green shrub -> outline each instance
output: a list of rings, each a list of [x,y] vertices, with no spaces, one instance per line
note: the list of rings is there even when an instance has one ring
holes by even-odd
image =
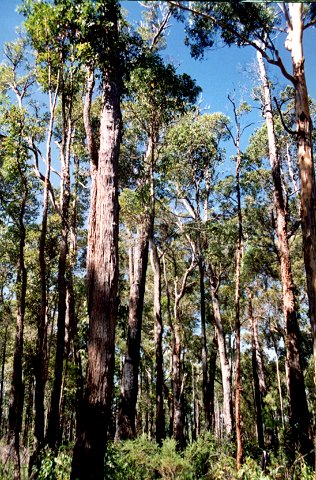
[[[213,462],[218,455],[217,453],[218,449],[217,443],[214,437],[211,433],[207,432],[202,436],[188,446],[185,452],[185,458],[187,458],[188,462],[191,466],[193,471],[193,480],[201,480],[208,477],[207,476]]]
[[[108,445],[105,462],[105,480],[150,480],[156,478],[155,463],[158,447],[155,443],[149,440],[144,436],[141,436],[134,440],[128,440],[123,442],[113,443]]]
[[[37,480],[67,480],[70,478],[71,464],[71,453],[67,451],[64,447],[61,447],[57,455],[49,449],[42,453],[41,466],[37,476]]]
[[[164,442],[156,459],[156,468],[160,475],[162,479],[167,480],[192,480],[196,477],[193,476],[193,469],[188,460],[181,455],[176,449],[176,444],[175,440],[171,439],[166,439]]]

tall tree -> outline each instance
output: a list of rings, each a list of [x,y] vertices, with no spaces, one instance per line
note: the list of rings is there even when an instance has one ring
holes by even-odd
[[[156,195],[155,178],[159,156],[158,149],[163,140],[162,135],[163,130],[174,121],[175,117],[190,108],[200,90],[187,74],[177,75],[172,65],[164,65],[163,60],[156,55],[148,54],[144,60],[142,65],[133,71],[128,86],[130,90],[130,100],[124,104],[125,114],[127,125],[132,123],[141,134],[134,140],[139,143],[145,139],[146,149],[142,160],[138,162],[139,175],[136,179],[136,193],[142,205],[142,211],[137,220],[139,224],[136,229],[135,242],[135,248],[130,256],[130,289],[128,330],[127,337],[127,351],[122,374],[122,384],[117,423],[116,438],[121,439],[131,438],[135,436],[135,414],[138,386],[138,374],[140,351],[142,315],[148,257],[149,239],[153,240]]]
[[[19,480],[21,477],[20,439],[22,428],[22,422],[24,398],[24,388],[22,367],[24,352],[24,330],[26,306],[27,274],[25,258],[26,228],[26,219],[28,208],[30,186],[27,178],[28,172],[28,153],[24,143],[27,127],[26,113],[23,104],[23,100],[34,80],[33,74],[25,60],[26,41],[21,38],[15,42],[8,43],[5,47],[6,64],[1,65],[1,86],[2,94],[12,89],[15,94],[17,106],[13,105],[10,109],[6,109],[5,115],[2,119],[2,130],[6,132],[6,136],[1,143],[1,155],[4,162],[2,166],[3,172],[7,171],[5,178],[6,187],[10,189],[10,201],[15,203],[14,208],[9,208],[7,213],[12,219],[17,231],[17,241],[18,247],[16,285],[16,328],[14,349],[9,412],[9,434],[10,448],[13,447],[15,464],[14,478]],[[19,76],[19,70],[24,63],[26,72],[24,77]],[[3,199],[7,196],[2,194]]]
[[[204,4],[169,1],[170,4],[184,10],[191,12],[192,20],[188,29],[189,35],[192,41],[191,50],[194,57],[202,56],[205,49],[213,45],[216,34],[219,32],[225,43],[229,45],[235,43],[239,46],[251,46],[259,52],[267,62],[278,67],[283,76],[294,86],[295,96],[296,131],[298,150],[298,160],[300,173],[301,217],[303,240],[303,249],[309,304],[311,326],[313,334],[314,365],[316,378],[316,234],[315,208],[316,196],[315,176],[312,147],[312,126],[305,75],[305,60],[303,50],[303,34],[305,30],[315,24],[315,10],[312,4],[306,8],[299,2],[287,4],[283,3],[262,8],[258,5],[240,2],[222,3],[205,2]],[[291,52],[293,74],[289,72],[271,35],[275,30],[279,30],[280,12],[283,18],[283,30],[287,35],[285,42],[285,48]]]
[[[203,404],[206,430],[210,430],[211,420],[211,414],[210,407],[212,402],[208,364],[209,364],[207,347],[206,328],[205,258],[206,232],[206,225],[210,220],[210,199],[216,175],[216,167],[222,159],[222,154],[220,142],[227,137],[225,125],[228,121],[227,117],[218,113],[202,115],[196,112],[187,115],[178,121],[168,133],[165,154],[168,161],[169,179],[174,196],[180,204],[178,208],[183,216],[187,217],[194,227],[188,234],[195,245],[199,272],[200,298],[201,346],[203,381]],[[187,158],[187,164],[183,166],[183,158]]]
[[[88,237],[87,277],[88,285],[88,307],[90,323],[86,388],[80,418],[79,435],[74,449],[71,479],[104,479],[104,458],[108,424],[110,415],[114,367],[114,345],[117,310],[118,268],[118,224],[119,220],[118,199],[118,162],[121,134],[121,121],[120,100],[122,85],[122,67],[120,61],[121,56],[118,26],[120,11],[117,0],[110,0],[103,4],[95,4],[89,13],[97,22],[98,28],[97,35],[90,30],[91,40],[99,55],[99,64],[102,74],[101,88],[102,92],[102,100],[100,117],[99,154],[91,157],[91,192]]]
[[[311,456],[312,445],[309,439],[309,415],[306,396],[304,378],[301,366],[300,351],[300,334],[298,322],[297,307],[294,291],[288,235],[287,215],[283,192],[281,176],[281,161],[277,148],[270,90],[264,62],[261,52],[257,51],[257,55],[259,66],[261,80],[263,88],[264,105],[263,106],[268,138],[269,157],[271,168],[273,184],[273,199],[276,212],[276,220],[280,266],[283,295],[283,306],[285,323],[287,358],[287,363],[289,375],[288,382],[289,388],[290,422],[294,444],[298,444],[303,455]]]

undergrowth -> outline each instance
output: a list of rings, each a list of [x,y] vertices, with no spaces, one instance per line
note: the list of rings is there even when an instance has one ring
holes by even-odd
[[[171,480],[314,480],[314,472],[306,465],[301,457],[297,456],[295,462],[290,463],[282,452],[277,455],[270,454],[270,460],[265,472],[261,471],[260,458],[245,457],[241,470],[237,473],[235,460],[232,449],[233,444],[220,443],[210,434],[205,434],[196,441],[192,443],[182,452],[177,451],[175,441],[171,439],[166,439],[161,447],[143,436],[133,440],[117,443],[109,442],[106,454],[104,480],[152,480],[156,479]],[[41,469],[37,476],[38,480],[69,480],[71,464],[71,448],[62,447],[57,456],[46,450],[43,455]],[[9,462],[0,464],[0,480],[13,480],[13,465]],[[27,478],[25,465],[22,478]]]

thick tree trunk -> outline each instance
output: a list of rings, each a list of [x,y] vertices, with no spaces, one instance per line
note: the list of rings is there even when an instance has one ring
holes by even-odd
[[[285,322],[285,328],[286,358],[288,369],[289,403],[289,412],[293,443],[298,445],[302,454],[307,456],[310,462],[311,458],[312,443],[309,438],[309,427],[310,421],[306,396],[304,378],[300,361],[300,335],[294,291],[294,287],[291,268],[291,262],[287,231],[287,220],[282,188],[280,160],[277,151],[276,146],[272,108],[269,85],[266,73],[264,62],[261,54],[257,52],[261,78],[263,86],[265,106],[265,115],[268,135],[269,157],[271,166],[273,183],[273,197],[276,214],[279,260],[280,260],[281,276],[283,299],[283,307]]]
[[[293,69],[293,73],[295,84],[295,103],[297,130],[299,170],[300,170],[301,216],[303,240],[304,261],[307,281],[307,290],[309,302],[310,316],[313,338],[314,365],[315,371],[315,384],[316,382],[316,217],[316,196],[315,173],[313,158],[312,143],[312,123],[310,113],[309,102],[305,76],[303,46],[302,40],[303,36],[303,20],[302,15],[303,3],[290,3],[289,8],[291,19],[292,28],[291,32],[291,42],[286,45],[291,50]]]
[[[79,435],[74,448],[71,477],[74,480],[104,480],[104,458],[108,426],[111,414],[111,403],[114,368],[114,346],[117,311],[118,269],[118,223],[119,219],[118,192],[118,162],[121,133],[121,121],[120,102],[121,80],[117,62],[118,54],[115,47],[118,42],[118,4],[114,1],[107,5],[107,19],[110,25],[104,32],[106,45],[110,45],[106,68],[103,72],[102,87],[102,101],[100,127],[100,145],[97,165],[92,170],[91,206],[88,230],[88,256],[87,261],[88,305],[90,324],[86,389],[80,416]]]
[[[135,437],[135,419],[138,388],[138,378],[140,355],[141,332],[144,297],[145,289],[148,258],[150,222],[147,217],[146,220],[138,227],[135,242],[130,248],[130,286],[127,349],[123,368],[121,392],[118,413],[116,435],[116,439],[123,440]]]
[[[157,248],[153,240],[150,242],[151,248],[151,263],[154,276],[154,332],[156,360],[156,420],[155,418],[156,426],[156,440],[158,444],[161,444],[166,435],[165,426],[165,417],[163,397],[164,371],[163,373],[163,350],[162,346],[163,328],[161,308],[161,270],[160,261]]]
[[[259,352],[257,352],[257,344],[256,340],[257,332],[257,321],[253,314],[252,301],[252,297],[251,292],[248,288],[248,313],[251,324],[251,334],[252,356],[252,369],[254,385],[255,408],[256,414],[256,421],[258,441],[259,448],[264,449],[264,433],[263,429],[262,408],[262,398],[260,386],[259,377],[258,371],[259,371],[257,359]]]
[[[220,311],[218,298],[215,285],[215,279],[211,273],[211,289],[210,287],[213,310],[216,334],[217,338],[219,356],[220,360],[222,378],[223,398],[223,412],[226,437],[231,438],[233,426],[232,413],[232,401],[231,378],[231,372],[226,350],[225,334],[224,331]]]

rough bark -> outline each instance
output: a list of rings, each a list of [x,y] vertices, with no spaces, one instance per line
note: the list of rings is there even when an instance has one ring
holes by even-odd
[[[301,453],[310,457],[310,453],[312,449],[312,445],[309,438],[309,426],[310,422],[306,395],[304,378],[300,360],[300,335],[291,266],[290,252],[288,238],[287,217],[282,187],[280,159],[277,153],[270,91],[264,63],[261,53],[257,52],[261,78],[264,92],[265,110],[265,116],[268,136],[269,156],[271,166],[273,185],[273,199],[276,212],[276,220],[279,256],[281,275],[284,317],[285,321],[285,332],[286,358],[288,369],[289,403],[289,413],[293,444],[299,445]]]
[[[106,445],[108,423],[111,415],[111,402],[114,368],[114,346],[117,311],[118,269],[118,222],[119,218],[118,197],[118,161],[121,132],[121,117],[120,106],[121,78],[116,47],[118,43],[118,5],[114,0],[107,8],[107,28],[104,29],[105,43],[112,46],[107,53],[108,57],[106,67],[102,74],[102,100],[100,126],[100,145],[97,165],[93,165],[92,178],[91,204],[88,231],[88,256],[87,260],[88,306],[90,324],[86,388],[80,416],[79,434],[74,448],[71,477],[72,480],[104,480],[104,457]]]
[[[154,330],[155,348],[156,370],[156,393],[155,391],[156,399],[156,440],[158,444],[161,444],[166,435],[165,426],[165,417],[163,397],[164,371],[163,373],[163,350],[162,346],[163,328],[161,306],[161,266],[157,248],[153,241],[150,242],[151,250],[151,264],[154,275]]]

